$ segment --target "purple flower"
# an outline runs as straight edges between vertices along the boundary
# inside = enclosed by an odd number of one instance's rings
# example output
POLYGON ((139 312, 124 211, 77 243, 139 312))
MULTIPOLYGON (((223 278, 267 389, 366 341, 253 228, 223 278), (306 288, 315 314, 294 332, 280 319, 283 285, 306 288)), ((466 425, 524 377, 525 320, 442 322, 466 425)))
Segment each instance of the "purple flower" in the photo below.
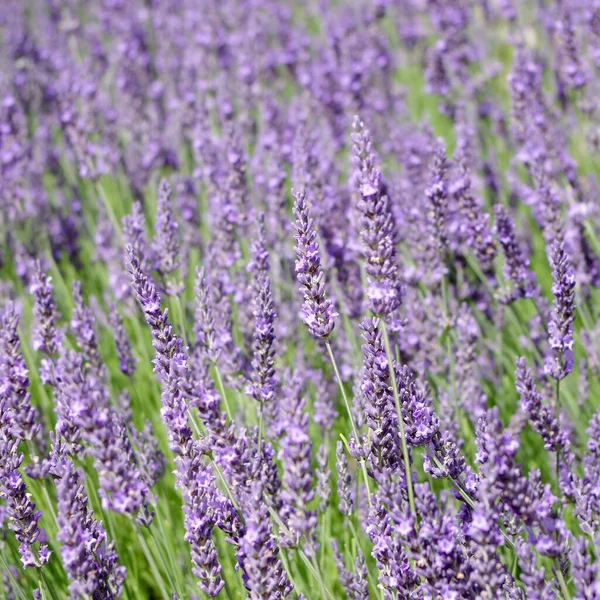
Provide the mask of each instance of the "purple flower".
POLYGON ((425 195, 428 201, 428 218, 430 229, 430 236, 434 245, 438 252, 443 252, 448 245, 448 239, 447 226, 449 205, 447 183, 447 178, 448 164, 445 146, 442 139, 438 139, 434 147, 433 156, 430 168, 430 177, 428 185, 425 190, 425 195))
POLYGON ((18 452, 19 440, 12 435, 6 400, 0 396, 0 497, 5 502, 8 521, 8 528, 13 531, 18 542, 21 561, 24 567, 36 567, 45 564, 50 559, 50 551, 45 543, 47 539, 44 530, 37 524, 43 512, 36 510, 36 504, 32 500, 21 474, 18 470, 24 460, 24 455, 18 452))
POLYGON ((156 263, 154 267, 164 276, 171 274, 179 267, 180 260, 179 255, 180 245, 178 231, 178 225, 173 216, 173 209, 171 199, 171 188, 167 180, 163 179, 159 184, 157 204, 156 225, 156 232, 153 245, 153 249, 156 263))
POLYGON ((549 339, 552 355, 546 358, 545 365, 545 373, 557 380, 561 380, 572 372, 574 364, 573 351, 573 328, 575 304, 575 277, 571 262, 565 250, 564 243, 560 241, 556 241, 551 248, 550 261, 553 273, 553 281, 552 290, 554 297, 552 318, 548 324, 549 339))
POLYGON ((105 379, 106 375, 106 367, 99 352, 95 321, 93 314, 89 307, 85 305, 83 298, 81 282, 77 281, 73 285, 73 296, 74 306, 71 321, 71 327, 74 336, 81 351, 85 365, 100 379, 105 379))
POLYGON ((60 345, 62 336, 56 327, 56 322, 58 315, 56 304, 53 295, 53 287, 51 283, 51 278, 45 275, 40 262, 36 261, 32 282, 30 288, 30 292, 34 297, 34 313, 36 320, 33 332, 33 348, 51 356, 56 354, 60 345))
POLYGON ((385 316, 391 314, 400 306, 402 299, 401 285, 396 262, 396 232, 389 199, 382 189, 380 172, 376 169, 370 133, 356 116, 353 125, 353 161, 356 169, 355 178, 361 197, 358 207, 360 212, 360 232, 363 254, 366 260, 365 269, 369 277, 366 291, 372 312, 376 315, 385 316))
POLYGON ((495 205, 495 211, 496 221, 495 226, 499 242, 503 252, 505 262, 504 271, 504 275, 513 285, 515 289, 505 301, 509 303, 520 297, 527 298, 532 298, 537 292, 537 287, 534 273, 529 270, 529 259, 519 245, 515 237, 514 224, 504 207, 500 205, 495 205))
POLYGON ((5 413, 2 417, 10 429, 10 435, 19 440, 34 440, 41 432, 38 411, 32 406, 29 388, 30 384, 27 366, 20 351, 20 343, 17 331, 19 320, 15 305, 10 302, 0 314, 0 399, 4 399, 4 409, 5 413))
POLYGON ((114 302, 110 304, 108 314, 108 320, 112 329, 117 355, 119 362, 119 368, 124 375, 131 376, 135 373, 136 365, 136 360, 133 354, 131 344, 123 319, 119 313, 117 303, 114 302))
POLYGON ((60 529, 57 537, 61 544, 61 554, 64 566, 70 580, 69 591, 72 597, 77 598, 97 597, 111 599, 120 597, 126 572, 118 563, 119 558, 114 548, 114 542, 109 543, 106 532, 100 523, 94 517, 90 509, 81 469, 75 469, 72 462, 60 450, 55 448, 57 455, 56 461, 52 468, 52 472, 55 477, 58 502, 58 523, 60 529))
POLYGON ((354 509, 354 499, 352 491, 352 479, 348 469, 348 464, 343 445, 339 440, 336 445, 336 458, 337 480, 337 488, 339 503, 339 509, 342 514, 346 516, 350 516, 354 509))
POLYGON ((296 256, 295 269, 298 282, 300 284, 304 299, 300 315, 312 335, 318 338, 328 338, 335 325, 335 319, 338 315, 334 310, 332 301, 326 296, 325 289, 324 274, 321 268, 321 257, 313 221, 309 214, 305 191, 302 189, 298 192, 292 191, 295 201, 293 210, 296 221, 292 224, 296 230, 294 237, 296 241, 296 256))
POLYGON ((528 417, 533 428, 543 439, 545 448, 556 452, 568 449, 568 440, 560 429, 557 421, 549 407, 543 404, 542 397, 538 391, 525 358, 521 357, 516 360, 516 387, 521 399, 521 406, 528 417))
POLYGON ((259 484, 255 484, 249 501, 246 531, 240 542, 239 549, 236 555, 243 574, 242 578, 245 586, 249 593, 248 597, 254 600, 275 600, 287 597, 293 588, 278 556, 279 550, 272 535, 268 508, 263 497, 262 488, 259 484))

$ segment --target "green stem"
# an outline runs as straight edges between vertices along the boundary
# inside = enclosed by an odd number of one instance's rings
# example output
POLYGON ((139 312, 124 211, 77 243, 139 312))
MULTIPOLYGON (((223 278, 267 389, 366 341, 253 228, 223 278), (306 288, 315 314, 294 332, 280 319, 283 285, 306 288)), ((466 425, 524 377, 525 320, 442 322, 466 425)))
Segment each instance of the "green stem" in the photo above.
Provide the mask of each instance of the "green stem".
POLYGON ((382 330, 390 377, 392 383, 394 399, 398 418, 398 426, 400 434, 403 457, 404 462, 409 504, 412 514, 416 516, 416 512, 413 489, 409 454, 406 439, 399 395, 394 366, 394 362, 388 333, 384 320, 381 320, 382 330))
POLYGON ((570 600, 570 594, 568 588, 561 570, 559 565, 557 566, 556 573, 559 584, 564 600, 570 600))
POLYGON ((263 400, 260 400, 259 415, 258 441, 258 454, 260 458, 262 455, 262 444, 264 424, 264 404, 263 400))
POLYGON ((215 366, 215 371, 220 392, 222 397, 227 415, 230 421, 232 420, 232 414, 228 402, 227 396, 222 378, 218 367, 215 362, 214 368, 215 366))
MULTIPOLYGON (((325 340, 325 344, 342 394, 355 439, 357 444, 360 444, 360 438, 358 432, 352 413, 349 400, 343 384, 337 363, 330 344, 329 340, 325 340)), ((369 507, 372 504, 370 487, 368 475, 364 458, 360 457, 360 463, 366 488, 369 507)))
POLYGON ((150 566, 154 573, 154 578, 157 583, 164 600, 171 600, 171 596, 166 587, 153 555, 144 537, 143 532, 138 532, 138 539, 142 548, 142 550, 150 566))

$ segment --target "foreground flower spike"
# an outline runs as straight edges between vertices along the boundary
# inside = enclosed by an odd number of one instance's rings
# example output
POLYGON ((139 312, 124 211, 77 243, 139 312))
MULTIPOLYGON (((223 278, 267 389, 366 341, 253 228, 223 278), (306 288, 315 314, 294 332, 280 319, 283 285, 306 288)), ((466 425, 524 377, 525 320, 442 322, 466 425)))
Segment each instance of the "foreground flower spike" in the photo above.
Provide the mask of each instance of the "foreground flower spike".
POLYGON ((296 231, 294 237, 296 241, 295 249, 297 257, 295 264, 295 268, 297 280, 301 287, 304 299, 300 315, 312 335, 317 338, 327 338, 334 329, 337 314, 334 310, 333 303, 326 295, 325 290, 324 272, 321 267, 321 258, 319 246, 313 220, 310 216, 304 188, 297 192, 292 189, 292 194, 295 200, 293 211, 296 220, 293 224, 296 231))
POLYGON ((260 483, 255 483, 252 489, 252 494, 249 502, 246 533, 241 539, 239 549, 236 556, 242 571, 242 578, 245 586, 249 593, 248 597, 254 600, 275 600, 288 597, 293 588, 278 556, 279 550, 272 536, 268 507, 264 500, 262 487, 260 483))
POLYGON ((501 246, 505 261, 504 272, 505 277, 513 284, 514 290, 504 302, 510 303, 518 298, 533 298, 537 291, 537 286, 535 280, 535 276, 529 269, 529 260, 516 240, 514 224, 504 207, 500 205, 495 205, 495 215, 496 219, 495 226, 499 242, 501 246))
POLYGON ((9 529, 13 531, 18 542, 21 561, 24 567, 38 567, 49 561, 50 554, 45 533, 37 524, 43 512, 36 510, 36 504, 32 500, 19 469, 25 458, 18 450, 20 440, 13 436, 8 418, 9 413, 6 399, 0 394, 0 497, 5 505, 9 529))
POLYGON ((53 286, 51 282, 51 277, 47 276, 42 269, 41 263, 36 261, 33 275, 33 279, 30 288, 30 292, 34 297, 34 312, 36 320, 32 336, 34 349, 42 352, 49 356, 55 355, 58 351, 62 337, 56 327, 56 322, 58 318, 58 314, 55 300, 53 294, 53 286))
POLYGON ((52 468, 52 473, 55 478, 58 503, 58 523, 60 528, 58 539, 61 543, 61 557, 70 580, 69 591, 72 598, 83 599, 92 597, 110 599, 120 597, 126 572, 124 567, 119 565, 119 558, 114 548, 114 542, 108 542, 107 534, 101 523, 96 520, 90 509, 82 472, 74 467, 73 462, 55 447, 56 461, 52 468))
POLYGON ((19 319, 14 303, 9 303, 0 314, 0 399, 5 400, 4 411, 1 417, 10 429, 10 435, 19 440, 34 440, 40 433, 39 414, 31 404, 30 385, 27 366, 20 350, 20 343, 17 331, 19 319))
POLYGON ((375 158, 372 152, 372 144, 370 133, 356 116, 353 123, 353 161, 356 171, 355 177, 361 197, 358 206, 360 213, 360 233, 363 253, 366 261, 365 269, 369 277, 366 291, 372 313, 382 317, 392 313, 400 306, 402 298, 401 287, 396 259, 396 236, 395 225, 387 196, 381 190, 380 174, 375 165, 375 158))
POLYGON ((554 298, 552 318, 548 325, 549 338, 552 355, 545 360, 545 373, 559 381, 573 371, 574 363, 573 346, 574 342, 573 335, 573 328, 575 304, 575 277, 571 262, 562 241, 556 241, 551 248, 550 257, 553 279, 552 291, 554 298))

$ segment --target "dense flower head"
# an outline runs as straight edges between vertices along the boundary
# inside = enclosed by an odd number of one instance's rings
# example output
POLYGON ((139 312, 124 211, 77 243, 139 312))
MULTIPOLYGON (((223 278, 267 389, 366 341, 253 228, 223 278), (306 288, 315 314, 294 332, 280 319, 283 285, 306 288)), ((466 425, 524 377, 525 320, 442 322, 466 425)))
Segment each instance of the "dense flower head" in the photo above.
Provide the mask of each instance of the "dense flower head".
POLYGON ((61 341, 61 335, 57 328, 56 323, 58 316, 56 304, 53 294, 53 286, 51 282, 51 277, 47 276, 42 269, 40 261, 36 262, 33 276, 33 280, 30 287, 30 292, 34 297, 34 310, 36 317, 36 325, 33 334, 33 346, 35 350, 40 350, 49 356, 57 353, 61 341))
POLYGON ((300 315, 312 335, 318 338, 327 338, 333 330, 337 314, 334 310, 333 303, 327 296, 325 289, 324 273, 321 266, 321 255, 313 219, 310 215, 305 192, 302 188, 299 192, 292 191, 295 200, 293 212, 296 220, 293 224, 295 229, 296 251, 297 258, 295 264, 296 275, 304 299, 300 315))
POLYGON ((16 439, 32 440, 40 434, 39 413, 31 403, 30 384, 27 366, 20 350, 20 342, 17 330, 19 319, 16 306, 11 302, 0 313, 0 396, 4 401, 4 418, 10 430, 10 434, 16 439))
POLYGON ((372 144, 370 133, 356 116, 353 123, 353 161, 356 170, 355 180, 361 199, 358 205, 360 213, 360 233, 365 261, 365 269, 369 277, 366 293, 373 314, 383 316, 388 315, 398 308, 402 299, 402 292, 396 259, 396 235, 394 219, 391 210, 389 197, 382 191, 381 176, 375 165, 375 158, 372 152, 372 144))
POLYGON ((56 477, 59 514, 58 521, 60 529, 58 539, 61 543, 61 553, 65 567, 70 580, 69 591, 74 598, 85 598, 93 595, 104 598, 119 598, 126 573, 124 567, 119 565, 119 558, 114 548, 114 542, 109 542, 106 532, 101 523, 94 518, 89 506, 89 500, 85 489, 81 470, 75 468, 71 460, 57 451, 56 461, 52 468, 52 473, 56 477))
POLYGON ((575 279, 574 272, 563 242, 556 241, 551 248, 550 260, 552 269, 553 279, 552 292, 554 296, 553 313, 548 327, 551 355, 546 359, 545 368, 547 374, 557 380, 561 380, 572 371, 574 366, 573 349, 574 342, 573 335, 573 323, 575 319, 574 311, 575 307, 575 279))

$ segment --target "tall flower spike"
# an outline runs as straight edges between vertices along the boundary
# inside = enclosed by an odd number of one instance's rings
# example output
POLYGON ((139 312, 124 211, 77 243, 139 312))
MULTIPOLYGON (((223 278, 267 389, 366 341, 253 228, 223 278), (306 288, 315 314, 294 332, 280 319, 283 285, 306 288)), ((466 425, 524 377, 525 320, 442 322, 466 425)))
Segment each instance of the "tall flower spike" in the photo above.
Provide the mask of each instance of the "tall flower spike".
POLYGON ((173 216, 173 209, 171 199, 171 188, 167 180, 163 179, 159 184, 157 204, 156 223, 156 232, 153 247, 156 260, 156 269, 163 275, 167 275, 173 272, 178 268, 180 260, 179 255, 180 244, 178 230, 178 225, 173 216))
POLYGON ((10 424, 7 418, 8 413, 6 400, 0 395, 0 496, 6 506, 9 529, 13 531, 19 544, 19 551, 24 568, 41 566, 49 560, 50 552, 46 543, 45 531, 37 524, 43 512, 36 510, 36 505, 32 500, 19 470, 24 460, 24 455, 18 452, 19 440, 12 435, 10 424))
POLYGON ((247 389, 247 393, 261 403, 274 401, 277 385, 274 359, 275 353, 274 348, 275 336, 274 323, 276 316, 273 303, 270 278, 266 275, 261 282, 258 296, 255 300, 255 308, 253 312, 255 320, 252 367, 252 380, 247 389))
POLYGON ((108 318, 109 323, 112 329, 117 355, 119 362, 119 368, 123 374, 130 376, 134 374, 136 367, 136 360, 133 354, 130 340, 122 318, 118 311, 118 306, 116 302, 112 302, 109 307, 108 318))
POLYGON ((370 133, 356 116, 353 125, 353 162, 356 170, 355 178, 361 198, 358 204, 360 215, 360 234, 368 279, 366 293, 369 300, 371 310, 375 315, 382 316, 389 315, 400 306, 402 299, 400 279, 396 262, 395 225, 388 197, 382 191, 380 172, 376 169, 370 133))
POLYGON ((254 483, 248 505, 248 515, 246 533, 241 539, 237 557, 243 573, 242 578, 251 600, 275 600, 287 597, 293 588, 278 556, 279 550, 272 535, 268 507, 263 498, 262 487, 259 483, 254 483))
POLYGON ((296 221, 292 224, 296 230, 295 238, 296 242, 295 250, 297 257, 295 264, 295 269, 298 282, 300 284, 304 299, 300 315, 312 335, 318 338, 328 338, 335 325, 335 319, 338 315, 334 310, 333 303, 326 295, 325 290, 324 273, 321 267, 321 256, 313 220, 310 216, 305 193, 303 189, 298 192, 292 189, 292 194, 295 199, 293 211, 296 221))
POLYGON ((14 304, 10 302, 0 314, 0 398, 5 400, 5 412, 2 416, 10 429, 10 434, 15 438, 21 440, 34 440, 40 432, 39 416, 37 411, 32 405, 29 390, 30 383, 27 366, 21 352, 17 329, 19 318, 14 304))
POLYGON ((516 240, 514 223, 503 206, 496 204, 495 209, 496 222, 495 226, 499 242, 501 246, 505 261, 504 272, 505 277, 512 283, 515 288, 511 294, 505 301, 509 303, 519 298, 531 298, 536 294, 537 290, 534 273, 529 270, 529 260, 516 240))
POLYGON ((71 322, 71 328, 78 345, 81 350, 84 361, 94 374, 103 379, 106 375, 106 367, 98 349, 98 343, 94 317, 91 310, 84 302, 82 291, 82 286, 80 281, 75 281, 73 285, 73 297, 74 305, 71 322))
POLYGON ((561 432, 557 421, 549 407, 543 404, 541 395, 538 391, 525 358, 521 357, 516 360, 516 387, 521 399, 521 406, 529 418, 532 427, 543 439, 545 448, 556 452, 563 448, 568 441, 561 432))
POLYGON ((81 470, 75 468, 71 460, 55 448, 58 457, 51 470, 55 477, 58 502, 58 516, 59 532, 57 538, 62 543, 61 552, 64 566, 70 580, 69 591, 72 598, 119 598, 125 577, 125 568, 118 564, 119 557, 114 549, 114 542, 109 543, 106 532, 101 523, 96 520, 91 512, 81 470))
POLYGON ((556 241, 551 248, 550 261, 553 273, 553 281, 552 290, 554 298, 552 318, 548 324, 549 338, 552 355, 547 357, 545 361, 545 373, 559 381, 573 371, 574 364, 573 343, 573 328, 575 304, 575 277, 571 262, 565 250, 564 243, 560 241, 556 241))
POLYGON ((435 145, 430 171, 430 180, 425 192, 427 198, 429 203, 428 210, 428 216, 430 228, 430 236, 438 252, 443 252, 448 245, 447 229, 448 211, 448 190, 446 181, 448 168, 448 164, 444 142, 439 138, 435 145))
POLYGON ((36 261, 33 276, 33 280, 30 287, 30 292, 34 297, 34 306, 35 324, 33 332, 33 348, 42 352, 50 356, 55 355, 58 351, 62 337, 56 327, 56 322, 58 318, 58 313, 53 294, 53 286, 50 278, 43 271, 40 261, 36 261))

